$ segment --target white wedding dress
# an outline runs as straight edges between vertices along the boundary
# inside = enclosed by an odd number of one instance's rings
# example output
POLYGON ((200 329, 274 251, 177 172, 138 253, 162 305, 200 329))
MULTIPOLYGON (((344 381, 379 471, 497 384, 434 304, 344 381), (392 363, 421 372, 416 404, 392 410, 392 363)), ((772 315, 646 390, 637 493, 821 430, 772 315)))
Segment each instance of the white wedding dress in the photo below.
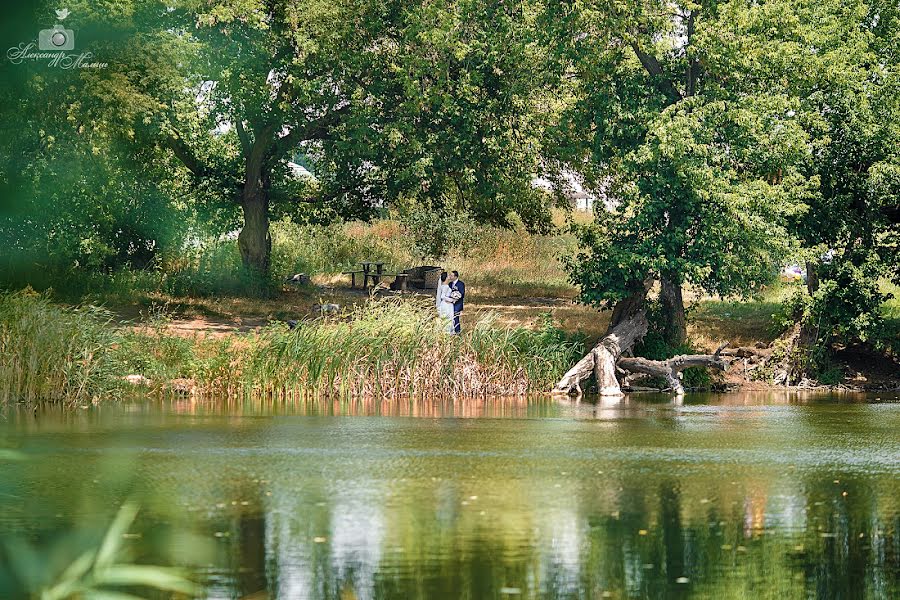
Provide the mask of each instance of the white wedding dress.
POLYGON ((454 329, 453 325, 454 309, 453 301, 450 296, 451 290, 450 286, 444 283, 440 283, 437 288, 435 301, 438 314, 440 318, 446 321, 446 333, 453 333, 454 329))

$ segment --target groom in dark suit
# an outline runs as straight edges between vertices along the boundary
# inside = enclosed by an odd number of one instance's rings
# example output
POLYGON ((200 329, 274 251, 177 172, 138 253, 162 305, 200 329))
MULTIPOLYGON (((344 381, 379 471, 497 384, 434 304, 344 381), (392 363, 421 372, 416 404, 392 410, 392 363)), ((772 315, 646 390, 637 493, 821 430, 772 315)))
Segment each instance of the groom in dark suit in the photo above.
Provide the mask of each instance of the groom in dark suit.
POLYGON ((454 303, 454 332, 458 335, 461 331, 460 314, 463 310, 464 306, 465 286, 464 282, 460 280, 458 271, 455 270, 450 273, 450 284, 451 292, 456 291, 459 293, 459 297, 454 303))

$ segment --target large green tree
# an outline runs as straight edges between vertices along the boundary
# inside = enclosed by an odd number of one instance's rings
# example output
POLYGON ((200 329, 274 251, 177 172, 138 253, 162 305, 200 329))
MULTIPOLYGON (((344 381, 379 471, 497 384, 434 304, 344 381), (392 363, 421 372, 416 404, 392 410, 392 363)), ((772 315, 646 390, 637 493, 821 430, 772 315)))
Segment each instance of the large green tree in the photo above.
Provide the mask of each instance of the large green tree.
POLYGON ((581 286, 582 299, 605 307, 618 302, 632 307, 641 303, 654 280, 660 283, 663 322, 659 325, 670 345, 682 344, 687 336, 682 287, 688 283, 705 292, 724 295, 746 294, 768 280, 791 247, 788 220, 803 212, 815 182, 803 176, 800 168, 811 152, 798 102, 773 64, 789 62, 797 51, 783 31, 793 19, 788 2, 659 2, 652 0, 630 3, 590 1, 547 4, 549 40, 568 85, 561 100, 569 105, 556 134, 559 165, 580 172, 607 200, 596 205, 596 223, 577 229, 582 249, 570 264, 573 280, 581 286), (733 38, 734 23, 740 23, 747 35, 739 40, 733 38))
POLYGON ((181 0, 170 2, 124 0, 99 7, 86 1, 70 3, 69 26, 93 32, 90 50, 109 63, 109 68, 70 74, 69 84, 56 88, 58 106, 71 116, 65 133, 85 139, 102 135, 110 142, 101 151, 129 152, 132 158, 168 168, 170 176, 190 183, 181 198, 209 217, 221 217, 221 227, 240 226, 238 245, 246 267, 267 274, 271 247, 269 221, 273 214, 309 212, 310 207, 325 205, 342 216, 365 216, 384 203, 405 197, 442 211, 463 210, 484 221, 507 226, 510 213, 516 211, 529 226, 539 227, 548 222, 547 201, 528 186, 538 161, 536 96, 540 80, 531 69, 533 15, 526 6, 474 2, 339 1, 181 0), (287 164, 298 156, 313 167, 316 185, 298 185, 287 164))
POLYGON ((804 46, 815 48, 792 81, 809 117, 814 149, 806 171, 821 182, 810 202, 811 209, 795 223, 795 229, 809 251, 807 264, 810 299, 802 303, 803 338, 814 359, 806 363, 815 370, 833 341, 848 344, 863 341, 878 341, 882 334, 881 305, 885 298, 879 288, 879 279, 891 276, 898 281, 900 223, 900 62, 900 10, 896 3, 876 1, 822 2, 797 7, 804 46))

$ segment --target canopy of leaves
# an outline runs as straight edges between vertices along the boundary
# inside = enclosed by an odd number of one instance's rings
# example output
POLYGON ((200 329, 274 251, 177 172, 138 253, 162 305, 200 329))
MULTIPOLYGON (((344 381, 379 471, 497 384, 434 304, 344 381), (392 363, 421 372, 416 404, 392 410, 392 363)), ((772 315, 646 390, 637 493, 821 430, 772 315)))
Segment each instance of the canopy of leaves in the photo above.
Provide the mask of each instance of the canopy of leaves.
POLYGON ((548 6, 548 18, 558 18, 565 30, 554 32, 558 62, 572 80, 568 107, 557 131, 560 164, 580 172, 606 197, 606 203, 597 205, 597 223, 577 229, 584 249, 570 264, 573 280, 581 286, 583 299, 600 305, 623 298, 641 281, 664 277, 677 284, 690 283, 716 295, 746 294, 769 279, 793 246, 788 224, 804 213, 817 182, 802 171, 811 154, 810 138, 803 124, 799 101, 770 64, 792 60, 801 50, 782 34, 780 20, 791 18, 788 10, 743 2, 670 3, 644 2, 624 5, 595 2, 548 6), (740 38, 733 36, 735 27, 743 27, 740 38))

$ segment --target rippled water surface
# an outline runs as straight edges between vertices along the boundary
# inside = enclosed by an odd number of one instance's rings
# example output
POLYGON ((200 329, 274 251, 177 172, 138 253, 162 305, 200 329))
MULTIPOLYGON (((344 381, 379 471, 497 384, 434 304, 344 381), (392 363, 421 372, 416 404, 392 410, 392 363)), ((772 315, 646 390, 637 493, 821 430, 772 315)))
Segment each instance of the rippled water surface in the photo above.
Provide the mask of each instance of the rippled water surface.
MULTIPOLYGON (((663 397, 635 396, 618 403, 561 403, 550 399, 393 403, 302 403, 272 406, 192 402, 113 404, 75 412, 7 413, 0 421, 0 447, 16 451, 0 457, 0 537, 35 548, 46 572, 61 568, 74 550, 99 538, 121 503, 131 498, 142 508, 126 539, 134 561, 185 565, 211 598, 673 598, 900 598, 900 397, 733 395, 688 396, 680 406, 663 397)), ((18 594, 8 549, 1 564, 0 598, 18 594)))

